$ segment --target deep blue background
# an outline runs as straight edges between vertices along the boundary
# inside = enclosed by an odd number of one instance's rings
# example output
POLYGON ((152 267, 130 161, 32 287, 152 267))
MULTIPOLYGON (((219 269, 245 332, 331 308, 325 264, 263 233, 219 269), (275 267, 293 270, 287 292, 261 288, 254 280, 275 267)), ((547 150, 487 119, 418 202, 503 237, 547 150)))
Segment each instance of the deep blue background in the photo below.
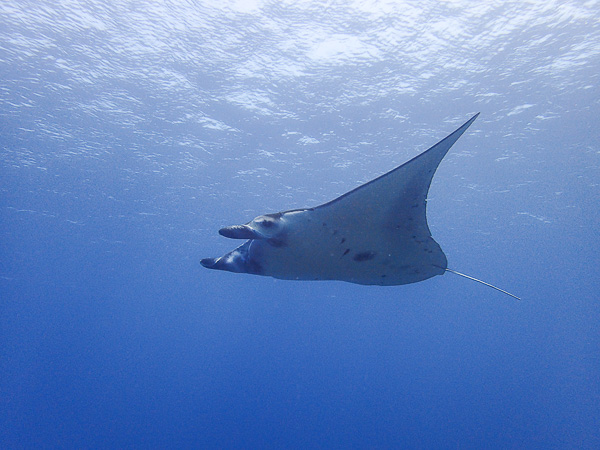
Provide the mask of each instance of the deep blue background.
POLYGON ((600 448, 600 279, 600 189, 600 26, 597 2, 486 3, 474 7, 466 2, 365 3, 209 2, 45 2, 20 0, 0 3, 0 446, 5 447, 230 447, 600 448), (448 256, 450 267, 494 283, 523 297, 521 302, 451 274, 413 285, 388 288, 360 286, 336 282, 305 283, 203 270, 198 260, 220 255, 235 245, 217 234, 219 227, 245 222, 262 213, 318 205, 402 163, 444 137, 478 110, 481 116, 448 154, 434 178, 428 204, 429 228, 448 256))

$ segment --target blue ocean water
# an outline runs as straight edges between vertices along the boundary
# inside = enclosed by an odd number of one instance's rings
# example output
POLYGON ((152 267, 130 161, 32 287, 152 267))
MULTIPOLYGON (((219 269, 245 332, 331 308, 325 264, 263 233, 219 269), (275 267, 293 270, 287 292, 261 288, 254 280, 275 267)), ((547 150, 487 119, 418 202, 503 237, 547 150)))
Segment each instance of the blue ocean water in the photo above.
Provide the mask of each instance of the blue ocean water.
POLYGON ((8 0, 0 3, 0 445, 4 448, 189 448, 600 448, 600 122, 600 1, 292 1, 8 0), (414 285, 373 288, 340 282, 298 282, 205 270, 198 260, 231 251, 233 242, 216 234, 222 226, 244 223, 263 213, 319 205, 393 168, 436 143, 478 111, 481 115, 440 164, 429 193, 428 214, 431 232, 448 257, 450 267, 497 285, 522 297, 522 302, 450 273, 414 285))

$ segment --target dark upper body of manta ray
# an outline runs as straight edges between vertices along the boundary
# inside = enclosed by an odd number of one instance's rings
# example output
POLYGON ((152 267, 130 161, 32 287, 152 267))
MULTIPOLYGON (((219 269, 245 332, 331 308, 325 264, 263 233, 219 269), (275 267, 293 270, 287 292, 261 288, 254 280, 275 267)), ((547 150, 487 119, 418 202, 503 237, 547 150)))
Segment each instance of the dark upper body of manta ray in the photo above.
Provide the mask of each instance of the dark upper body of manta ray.
POLYGON ((207 258, 200 260, 203 267, 240 273, 247 273, 293 280, 338 280, 367 285, 399 285, 418 282, 449 271, 446 257, 439 245, 432 237, 426 220, 426 198, 434 173, 447 152, 478 116, 478 113, 451 134, 427 150, 401 166, 325 204, 312 208, 298 209, 260 216, 245 224, 226 227, 218 231, 221 235, 234 239, 248 239, 241 246, 219 258, 207 258))

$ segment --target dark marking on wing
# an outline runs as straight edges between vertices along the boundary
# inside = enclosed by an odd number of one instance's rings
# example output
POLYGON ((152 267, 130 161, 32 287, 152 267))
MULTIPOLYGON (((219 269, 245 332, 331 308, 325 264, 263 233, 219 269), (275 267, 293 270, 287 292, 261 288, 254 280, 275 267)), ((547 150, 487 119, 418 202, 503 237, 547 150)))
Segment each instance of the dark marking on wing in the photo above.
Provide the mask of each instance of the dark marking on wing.
POLYGON ((357 254, 353 257, 354 261, 361 262, 367 261, 373 259, 376 255, 376 253, 369 251, 365 251, 367 252, 362 252, 357 254))
POLYGON ((347 255, 350 251, 350 249, 346 249, 343 254, 342 256, 343 256, 347 255))
POLYGON ((340 244, 343 244, 346 240, 346 238, 342 238, 340 244))

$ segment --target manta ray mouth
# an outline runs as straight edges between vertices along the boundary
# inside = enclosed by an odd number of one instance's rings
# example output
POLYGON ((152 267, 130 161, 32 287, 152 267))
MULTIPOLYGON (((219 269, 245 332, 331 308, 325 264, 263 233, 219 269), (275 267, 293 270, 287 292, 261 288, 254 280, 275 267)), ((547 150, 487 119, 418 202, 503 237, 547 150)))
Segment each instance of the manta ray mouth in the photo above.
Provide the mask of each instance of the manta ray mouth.
POLYGON ((225 227, 219 230, 219 234, 225 237, 233 239, 263 239, 264 237, 255 230, 246 225, 235 225, 233 226, 225 227))

